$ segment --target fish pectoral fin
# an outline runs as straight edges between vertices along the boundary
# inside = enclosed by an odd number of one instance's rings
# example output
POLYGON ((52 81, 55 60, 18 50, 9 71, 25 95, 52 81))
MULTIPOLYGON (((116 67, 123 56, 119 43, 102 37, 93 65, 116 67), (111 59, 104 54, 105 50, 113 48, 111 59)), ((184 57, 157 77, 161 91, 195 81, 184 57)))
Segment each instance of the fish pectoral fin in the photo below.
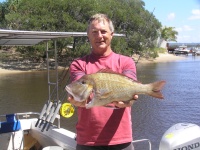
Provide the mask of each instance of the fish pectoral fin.
POLYGON ((100 95, 100 100, 105 99, 111 98, 109 97, 112 95, 112 91, 108 91, 110 92, 101 92, 100 95))

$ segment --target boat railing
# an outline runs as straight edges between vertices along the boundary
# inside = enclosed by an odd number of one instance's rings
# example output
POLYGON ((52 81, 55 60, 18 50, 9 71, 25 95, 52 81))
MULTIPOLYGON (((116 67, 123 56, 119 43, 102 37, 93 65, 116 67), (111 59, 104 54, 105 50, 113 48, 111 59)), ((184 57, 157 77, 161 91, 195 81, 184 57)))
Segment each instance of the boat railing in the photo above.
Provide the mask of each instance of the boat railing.
POLYGON ((12 115, 16 117, 16 119, 18 119, 27 118, 25 119, 32 117, 33 119, 34 116, 37 117, 41 114, 37 112, 25 112, 21 113, 16 113, 6 114, 0 115, 0 119, 1 117, 0 122, 3 121, 7 121, 3 119, 6 119, 7 116, 12 115))
MULTIPOLYGON (((21 113, 16 113, 0 115, 0 133, 1 133, 5 132, 3 127, 5 127, 5 128, 7 132, 6 126, 12 127, 13 126, 14 128, 17 127, 16 130, 20 129, 20 119, 25 119, 38 118, 39 115, 40 117, 40 113, 36 112, 25 112, 21 113)), ((44 122, 46 121, 41 119, 41 121, 38 127, 41 128, 41 126, 43 126, 42 130, 44 130, 44 127, 48 125, 53 125, 54 124, 49 124, 49 122, 44 122)), ((60 128, 60 115, 55 115, 55 119, 57 119, 57 127, 60 128)), ((10 129, 7 131, 11 131, 10 129)), ((47 127, 49 128, 51 126, 47 127)))
POLYGON ((148 139, 139 139, 141 140, 136 140, 132 141, 133 146, 135 143, 146 142, 148 143, 149 150, 151 150, 151 141, 148 139))
POLYGON ((23 118, 27 118, 26 119, 30 117, 32 118, 36 118, 36 114, 38 117, 39 113, 31 112, 27 112, 25 113, 14 113, 10 114, 0 115, 0 134, 3 133, 7 133, 19 131, 21 128, 21 121, 19 119, 23 117, 23 118))

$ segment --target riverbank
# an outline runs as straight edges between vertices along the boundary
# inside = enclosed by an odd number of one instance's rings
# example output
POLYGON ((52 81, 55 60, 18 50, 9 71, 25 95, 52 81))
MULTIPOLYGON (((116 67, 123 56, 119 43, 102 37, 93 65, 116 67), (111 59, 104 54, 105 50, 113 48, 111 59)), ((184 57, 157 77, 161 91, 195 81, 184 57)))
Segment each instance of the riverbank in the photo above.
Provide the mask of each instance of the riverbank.
POLYGON ((148 59, 144 58, 140 58, 138 57, 140 56, 133 56, 134 60, 139 63, 159 63, 172 62, 186 59, 185 55, 181 55, 177 56, 173 54, 165 53, 159 53, 159 57, 158 57, 154 59, 152 58, 148 59), (138 58, 139 58, 139 61, 138 62, 138 58))
MULTIPOLYGON (((182 60, 187 58, 184 56, 178 56, 171 54, 165 53, 161 53, 158 55, 160 56, 155 59, 152 59, 140 58, 138 63, 161 63, 170 62, 182 60)), ((22 70, 10 69, 6 69, 0 68, 0 74, 13 73, 28 72, 32 71, 30 70, 22 70)), ((135 61, 138 61, 139 56, 136 55, 133 57, 135 61)))

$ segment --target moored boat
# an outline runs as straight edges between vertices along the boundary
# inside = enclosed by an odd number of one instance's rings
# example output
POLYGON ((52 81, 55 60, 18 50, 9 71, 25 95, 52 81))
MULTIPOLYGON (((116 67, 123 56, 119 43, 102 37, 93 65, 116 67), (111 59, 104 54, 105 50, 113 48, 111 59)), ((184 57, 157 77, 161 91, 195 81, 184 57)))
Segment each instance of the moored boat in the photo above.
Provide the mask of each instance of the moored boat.
POLYGON ((174 50, 174 54, 178 55, 179 54, 183 54, 187 55, 192 52, 191 51, 191 50, 188 49, 187 46, 183 45, 181 46, 180 46, 174 50))

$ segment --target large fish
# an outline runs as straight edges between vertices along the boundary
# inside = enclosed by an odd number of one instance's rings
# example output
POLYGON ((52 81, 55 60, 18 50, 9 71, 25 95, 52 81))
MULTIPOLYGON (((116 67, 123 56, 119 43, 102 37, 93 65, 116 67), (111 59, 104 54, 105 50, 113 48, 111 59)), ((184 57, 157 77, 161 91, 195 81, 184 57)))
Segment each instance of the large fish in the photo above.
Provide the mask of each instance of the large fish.
POLYGON ((142 84, 135 81, 129 78, 124 75, 112 72, 105 71, 101 71, 93 74, 84 75, 83 77, 76 81, 66 86, 66 88, 65 88, 69 94, 73 96, 74 100, 81 102, 86 100, 90 97, 92 97, 90 102, 86 103, 86 108, 91 108, 97 106, 106 106, 106 105, 111 103, 114 101, 128 101, 133 100, 133 96, 135 95, 144 94, 157 98, 162 99, 164 98, 161 92, 160 92, 165 83, 165 81, 160 81, 148 84, 142 84))

